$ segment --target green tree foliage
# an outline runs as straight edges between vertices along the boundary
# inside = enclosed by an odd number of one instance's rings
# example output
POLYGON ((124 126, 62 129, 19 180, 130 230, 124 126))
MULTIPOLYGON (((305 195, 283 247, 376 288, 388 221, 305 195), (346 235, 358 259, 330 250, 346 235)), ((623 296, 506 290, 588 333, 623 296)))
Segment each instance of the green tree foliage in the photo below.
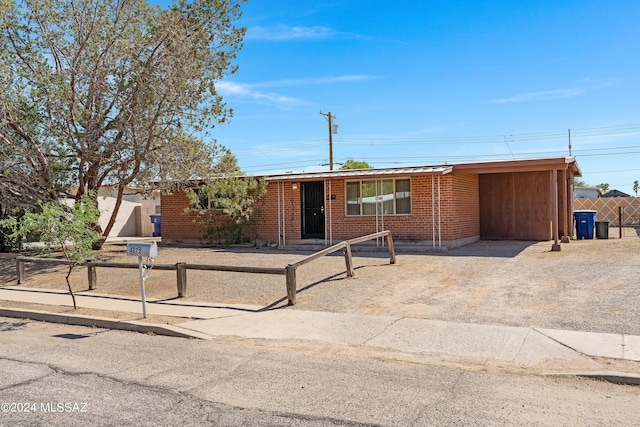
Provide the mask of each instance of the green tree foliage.
POLYGON ((213 177, 205 184, 196 189, 187 188, 186 192, 191 206, 188 211, 197 213, 199 222, 203 230, 204 238, 210 242, 225 243, 239 243, 248 238, 250 233, 255 231, 256 220, 260 214, 256 204, 266 192, 266 184, 263 179, 259 179, 243 175, 238 166, 236 157, 227 150, 216 165, 217 176, 213 177))
POLYGON ((574 177, 574 187, 584 188, 585 187, 589 187, 589 186, 583 179, 576 177, 574 177))
POLYGON ((637 180, 635 180, 633 184, 633 190, 635 193, 637 197, 638 195, 638 191, 640 187, 639 181, 637 180))
MULTIPOLYGON (((205 135, 208 129, 232 116, 216 89, 216 83, 237 70, 232 62, 241 46, 245 30, 235 26, 243 0, 177 0, 165 10, 144 0, 18 0, 14 3, 0 0, 0 147, 0 193, 4 202, 35 207, 38 201, 55 201, 62 188, 77 188, 77 197, 108 184, 118 187, 120 201, 125 187, 143 178, 180 179, 200 176, 217 149, 192 136, 205 135)), ((114 223, 119 201, 105 232, 105 237, 114 223)))
POLYGON ((607 192, 608 192, 609 188, 609 184, 607 183, 601 183, 597 185, 596 184, 596 188, 599 188, 603 194, 607 192))
POLYGON ((12 211, 8 211, 4 206, 0 205, 0 252, 8 252, 19 251, 21 246, 20 244, 20 240, 13 235, 13 231, 10 227, 3 225, 2 221, 11 217, 18 219, 24 215, 25 211, 22 209, 12 209, 12 211))
POLYGON ((361 169, 367 169, 372 167, 367 162, 363 161, 357 161, 353 159, 348 159, 340 168, 340 170, 361 169))
POLYGON ((77 308, 76 301, 69 279, 74 267, 82 264, 91 253, 92 245, 101 238, 99 233, 94 230, 94 224, 98 221, 99 212, 95 207, 95 203, 90 193, 85 195, 70 207, 58 202, 40 203, 40 212, 28 212, 19 218, 12 216, 0 221, 0 227, 6 227, 12 231, 11 237, 23 242, 28 236, 37 236, 38 241, 45 242, 45 247, 41 250, 47 253, 55 249, 61 249, 69 264, 66 281, 73 303, 74 308, 77 308))

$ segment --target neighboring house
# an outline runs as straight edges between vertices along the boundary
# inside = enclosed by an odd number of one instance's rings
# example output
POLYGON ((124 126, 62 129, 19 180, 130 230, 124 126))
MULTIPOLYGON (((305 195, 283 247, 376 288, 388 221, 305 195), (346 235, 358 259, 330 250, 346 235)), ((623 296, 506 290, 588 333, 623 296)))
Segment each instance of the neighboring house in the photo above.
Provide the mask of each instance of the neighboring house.
MULTIPOLYGON (((158 192, 147 195, 141 194, 135 187, 126 187, 123 195, 122 202, 119 208, 116 220, 108 237, 148 237, 152 236, 154 229, 153 225, 150 220, 150 215, 160 212, 160 196, 158 192)), ((108 222, 115 207, 116 202, 117 190, 117 186, 103 186, 98 193, 97 201, 100 212, 99 223, 103 230, 106 229, 108 222)), ((75 193, 75 189, 72 189, 71 194, 75 193)))
MULTIPOLYGON (((453 247, 484 239, 545 241, 572 235, 573 180, 582 173, 573 157, 484 162, 450 165, 327 171, 266 176, 267 192, 258 204, 262 214, 257 229, 259 239, 282 246, 311 242, 325 245, 383 230, 392 230, 394 241, 427 247, 453 247)), ((161 197, 161 208, 163 241, 198 239, 202 236, 193 213, 183 213, 189 202, 184 192, 175 191, 161 197)))
POLYGON ((596 198, 601 197, 601 191, 599 188, 595 187, 575 187, 574 189, 574 193, 576 198, 596 198))
MULTIPOLYGON (((152 237, 154 228, 149 215, 159 213, 160 209, 160 195, 158 191, 152 192, 146 194, 134 187, 126 187, 124 191, 121 204, 113 227, 109 235, 111 237, 152 237)), ((117 186, 103 186, 99 192, 98 197, 98 204, 101 211, 100 222, 101 228, 105 229, 115 206, 118 191, 117 186)))
POLYGON ((631 197, 630 195, 616 189, 613 189, 609 191, 602 195, 602 197, 610 198, 617 197, 631 197))

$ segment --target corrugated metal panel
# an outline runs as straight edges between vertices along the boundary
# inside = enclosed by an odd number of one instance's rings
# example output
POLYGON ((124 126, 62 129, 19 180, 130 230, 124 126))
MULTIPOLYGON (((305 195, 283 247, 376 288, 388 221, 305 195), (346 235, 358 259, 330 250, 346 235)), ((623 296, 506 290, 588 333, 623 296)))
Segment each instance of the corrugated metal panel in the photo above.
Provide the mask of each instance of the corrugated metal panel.
POLYGON ((295 173, 267 176, 266 181, 279 181, 309 179, 329 179, 355 177, 360 177, 386 175, 428 174, 435 174, 442 175, 450 173, 454 167, 451 166, 432 166, 428 167, 414 167, 392 168, 379 168, 348 170, 327 171, 319 172, 295 173))

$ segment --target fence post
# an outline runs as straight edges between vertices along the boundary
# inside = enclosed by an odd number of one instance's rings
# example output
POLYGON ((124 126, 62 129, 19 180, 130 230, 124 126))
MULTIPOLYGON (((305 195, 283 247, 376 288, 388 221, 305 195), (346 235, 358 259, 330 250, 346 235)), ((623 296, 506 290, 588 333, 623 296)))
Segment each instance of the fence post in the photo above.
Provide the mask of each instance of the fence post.
POLYGON ((178 297, 181 298, 186 296, 187 282, 187 269, 183 267, 187 264, 182 262, 180 263, 176 263, 177 281, 177 285, 178 297))
POLYGON ((623 224, 622 211, 622 207, 620 206, 618 206, 619 222, 619 236, 621 240, 623 237, 623 227, 622 222, 623 224))
POLYGON ((352 256, 351 248, 349 242, 346 242, 345 248, 344 249, 344 253, 346 266, 347 276, 349 277, 353 277, 354 275, 352 256))
POLYGON ((389 252, 390 260, 390 264, 395 264, 396 262, 395 254, 392 236, 390 230, 386 236, 389 252))
MULTIPOLYGON (((88 282, 89 286, 89 290, 95 290, 97 286, 97 276, 96 267, 92 265, 87 265, 88 282)), ((93 262, 93 259, 88 259, 87 262, 93 262)))
POLYGON ((286 284, 288 301, 288 305, 292 306, 296 304, 296 266, 290 264, 286 266, 286 284))
POLYGON ((24 261, 23 261, 18 258, 16 258, 16 262, 17 278, 18 284, 23 284, 25 281, 25 265, 24 261))

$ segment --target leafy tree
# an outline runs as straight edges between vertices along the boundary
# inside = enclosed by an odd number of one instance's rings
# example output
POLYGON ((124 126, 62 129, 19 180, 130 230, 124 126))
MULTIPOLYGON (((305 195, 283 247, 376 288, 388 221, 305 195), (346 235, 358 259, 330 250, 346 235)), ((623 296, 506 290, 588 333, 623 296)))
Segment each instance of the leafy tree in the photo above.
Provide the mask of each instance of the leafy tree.
POLYGON ((0 205, 0 252, 9 252, 18 251, 20 248, 20 240, 13 236, 13 230, 7 226, 3 225, 2 221, 10 217, 20 219, 25 213, 23 209, 15 209, 11 212, 4 209, 2 205, 0 205))
POLYGON ((640 187, 639 181, 637 180, 635 180, 633 184, 633 190, 635 193, 637 197, 638 195, 638 191, 640 187))
POLYGON ((227 150, 216 165, 217 175, 197 189, 187 188, 186 192, 190 202, 189 212, 196 212, 206 240, 213 242, 240 243, 256 224, 256 219, 259 214, 256 203, 266 192, 266 185, 263 179, 244 176, 237 165, 237 158, 227 150))
POLYGON ((357 161, 352 159, 348 159, 340 168, 340 170, 361 169, 367 169, 372 167, 365 161, 357 161))
POLYGON ((596 185, 596 188, 602 189, 601 190, 603 194, 607 192, 609 189, 609 184, 607 183, 603 183, 596 185))
MULTIPOLYGON (((38 201, 55 201, 63 188, 75 188, 77 199, 89 191, 97 191, 104 185, 116 185, 120 202, 125 186, 158 174, 170 179, 196 173, 195 164, 204 167, 215 149, 191 135, 206 135, 207 129, 228 119, 232 114, 216 90, 216 83, 237 69, 232 63, 241 46, 245 30, 235 26, 243 0, 177 0, 165 10, 144 0, 16 0, 15 4, 6 0, 0 0, 0 127, 0 196, 16 205, 37 206, 38 201)), ((118 202, 103 235, 108 235, 120 207, 118 202)))
POLYGON ((90 193, 85 195, 71 207, 59 202, 40 203, 40 212, 27 212, 19 219, 14 216, 9 217, 4 220, 0 221, 0 227, 5 227, 12 230, 11 237, 22 241, 30 235, 36 235, 45 245, 43 252, 48 253, 56 248, 60 248, 68 262, 68 271, 65 277, 69 292, 72 298, 74 309, 77 309, 76 300, 69 279, 74 267, 82 264, 91 253, 92 245, 100 239, 100 234, 94 230, 93 226, 99 217, 99 212, 95 207, 95 203, 90 193))
POLYGON ((589 187, 589 186, 583 179, 576 177, 574 177, 574 187, 584 188, 585 187, 589 187))

